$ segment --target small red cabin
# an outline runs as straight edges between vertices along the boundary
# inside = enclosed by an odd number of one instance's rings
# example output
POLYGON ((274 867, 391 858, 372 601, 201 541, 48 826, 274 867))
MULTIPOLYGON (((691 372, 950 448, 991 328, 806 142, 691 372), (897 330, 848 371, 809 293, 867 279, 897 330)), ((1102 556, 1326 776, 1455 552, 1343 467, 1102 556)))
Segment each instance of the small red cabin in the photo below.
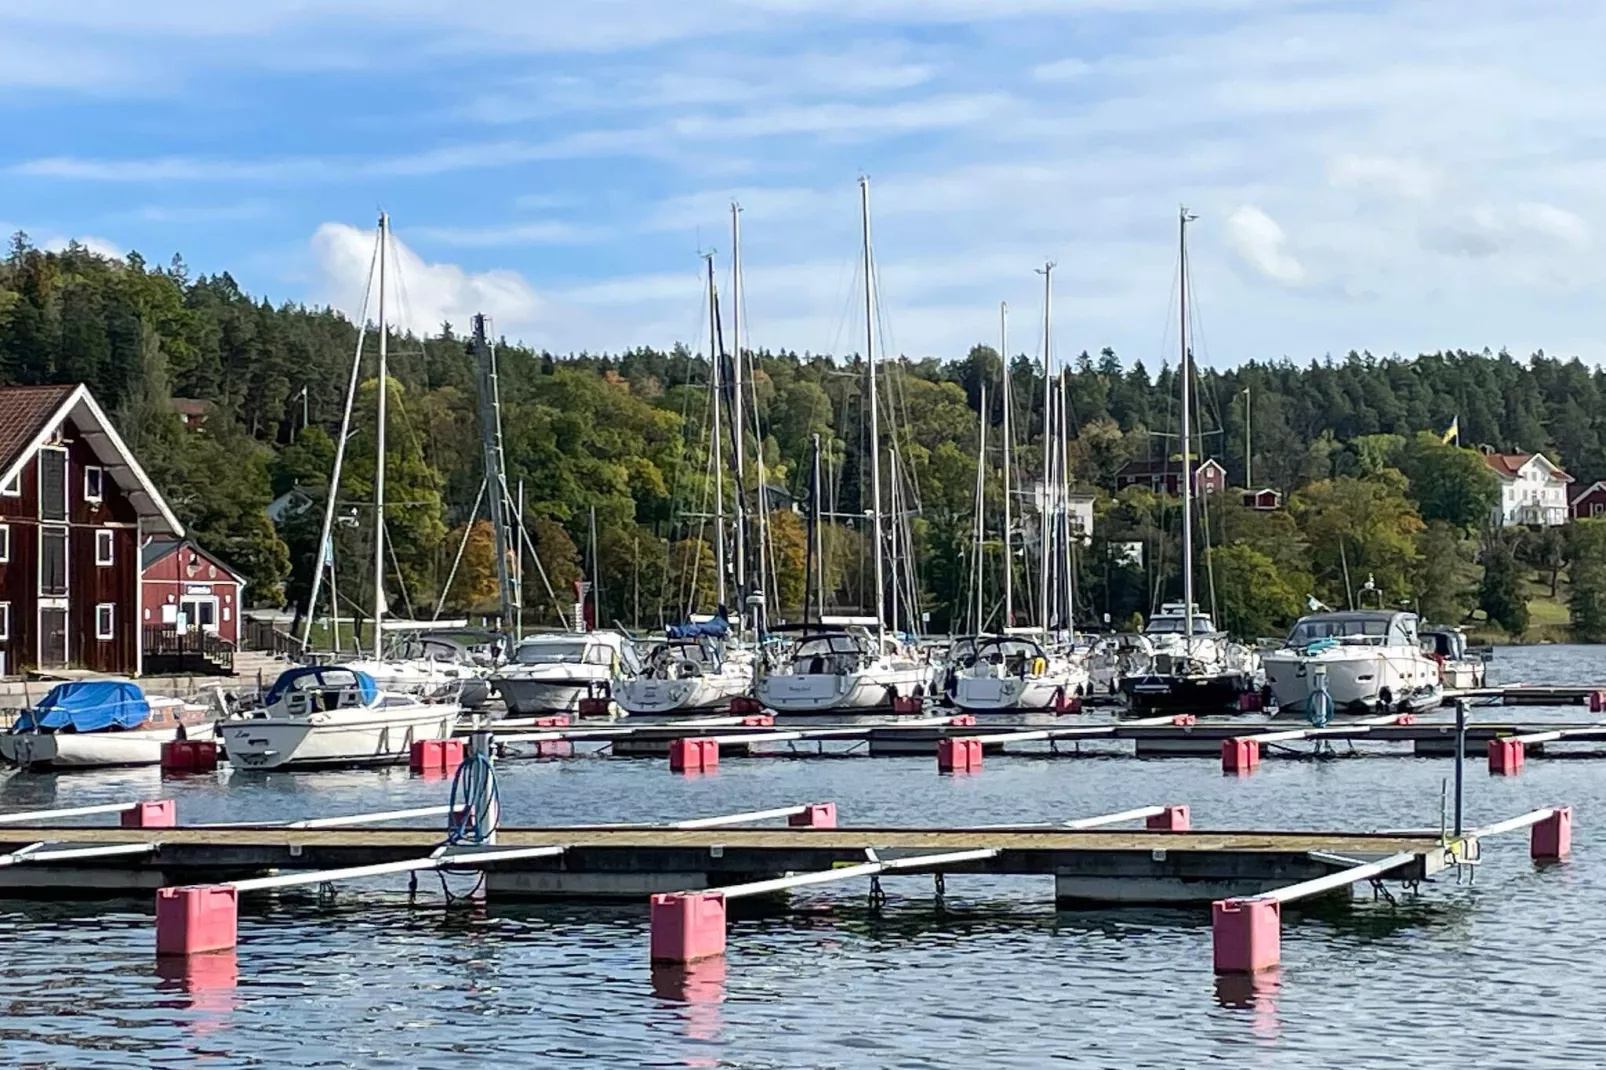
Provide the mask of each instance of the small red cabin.
POLYGON ((1585 519, 1606 517, 1606 479, 1593 483, 1571 499, 1570 507, 1572 518, 1577 519, 1585 519))
MULTIPOLYGON (((1117 491, 1133 485, 1176 496, 1181 494, 1181 459, 1133 460, 1116 473, 1117 491)), ((1196 465, 1193 472, 1194 494, 1198 496, 1219 492, 1226 487, 1226 471, 1216 459, 1208 458, 1196 465)))
POLYGON ((143 568, 142 621, 144 628, 211 636, 230 645, 237 644, 245 578, 232 568, 188 539, 152 538, 145 543, 142 556, 143 568))

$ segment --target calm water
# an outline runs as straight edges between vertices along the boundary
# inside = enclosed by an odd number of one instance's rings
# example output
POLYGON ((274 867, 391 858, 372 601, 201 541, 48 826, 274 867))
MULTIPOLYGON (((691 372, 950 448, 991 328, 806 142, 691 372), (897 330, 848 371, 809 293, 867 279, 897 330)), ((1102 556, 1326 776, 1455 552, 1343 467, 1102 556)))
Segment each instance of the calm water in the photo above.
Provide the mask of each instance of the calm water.
MULTIPOLYGON (((1476 823, 1559 802, 1577 808, 1573 862, 1540 872, 1528 862, 1526 833, 1488 843, 1475 885, 1435 884, 1417 900, 1286 917, 1282 969, 1255 992, 1217 983, 1211 972, 1209 918, 1202 912, 1055 913, 1048 880, 950 877, 945 911, 932 908, 930 878, 888 879, 889 905, 879 917, 865 910, 862 884, 800 896, 791 915, 733 921, 726 963, 684 978, 649 970, 644 906, 445 911, 428 883, 427 905, 407 908, 399 879, 350 888, 335 907, 291 897, 242 917, 239 953, 198 976, 164 976, 154 963, 149 903, 47 905, 0 902, 0 1064, 9 1067, 454 1067, 559 1065, 753 1067, 1399 1067, 1602 1067, 1606 1049, 1593 1018, 1606 984, 1598 927, 1606 924, 1606 763, 1535 759, 1518 778, 1490 779, 1479 762, 1468 766, 1468 819, 1476 823)), ((1221 777, 1215 760, 989 760, 979 778, 939 778, 929 759, 734 761, 702 780, 672 777, 659 761, 577 761, 505 765, 501 775, 506 822, 538 824, 676 818, 831 799, 846 823, 972 823, 1063 818, 1169 801, 1192 804, 1196 827, 1366 828, 1437 824, 1447 760, 1272 762, 1246 781, 1221 777)), ((56 777, 0 775, 0 809, 176 795, 183 821, 283 819, 445 802, 445 787, 386 770, 171 782, 145 771, 56 777)), ((1606 650, 1555 647, 1501 652, 1494 669, 1501 680, 1606 683, 1606 650)), ((1584 719, 1578 709, 1478 712, 1482 718, 1584 719)))

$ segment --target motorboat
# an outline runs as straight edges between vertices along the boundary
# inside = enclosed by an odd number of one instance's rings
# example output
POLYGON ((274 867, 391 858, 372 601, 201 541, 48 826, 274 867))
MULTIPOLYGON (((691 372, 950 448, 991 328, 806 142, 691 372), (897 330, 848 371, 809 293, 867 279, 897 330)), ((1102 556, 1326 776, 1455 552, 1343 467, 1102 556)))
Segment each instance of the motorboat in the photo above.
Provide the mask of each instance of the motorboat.
POLYGON ((1084 697, 1090 686, 1090 677, 1085 659, 1047 650, 1035 640, 1024 636, 1006 635, 978 639, 971 665, 959 671, 955 678, 952 699, 957 706, 969 712, 997 712, 1064 708, 1070 699, 1084 697))
POLYGON ((1490 655, 1488 648, 1478 651, 1469 648, 1463 630, 1453 627, 1427 627, 1420 630, 1422 650, 1438 664, 1441 684, 1447 690, 1467 690, 1485 687, 1487 680, 1487 665, 1490 655))
POLYGON ((1397 610, 1356 610, 1313 613, 1298 620, 1280 649, 1266 653, 1262 659, 1268 683, 1281 710, 1304 713, 1309 695, 1323 685, 1331 696, 1335 712, 1416 711, 1438 706, 1443 690, 1438 662, 1424 650, 1416 614, 1397 610))
POLYGON ((592 631, 580 633, 552 633, 527 637, 516 646, 509 661, 491 676, 490 683, 500 694, 510 713, 524 715, 554 713, 578 713, 583 698, 609 696, 615 675, 633 674, 641 668, 634 648, 621 633, 613 631, 592 631))
POLYGON ((434 700, 381 689, 368 673, 348 665, 295 667, 282 673, 264 696, 260 707, 243 711, 218 725, 230 764, 237 770, 264 770, 325 765, 392 764, 407 760, 414 741, 451 738, 461 713, 461 706, 453 699, 434 700))
POLYGON ((1166 603, 1151 617, 1140 639, 1121 650, 1123 666, 1118 686, 1134 710, 1172 709, 1200 713, 1241 710, 1243 695, 1258 688, 1259 658, 1254 650, 1233 640, 1195 606, 1186 607, 1181 603, 1166 603))
POLYGON ((728 709, 733 698, 750 693, 754 678, 754 663, 750 652, 703 636, 669 637, 650 648, 638 673, 613 678, 611 695, 625 713, 643 715, 718 711, 728 709))
POLYGON ((57 684, 36 706, 23 710, 14 724, 0 739, 0 757, 23 769, 63 769, 155 765, 160 763, 162 744, 176 739, 212 737, 217 714, 212 707, 165 696, 147 696, 135 682, 120 680, 83 680, 57 684))
POLYGON ((778 665, 761 675, 755 686, 755 695, 765 707, 780 713, 800 714, 855 710, 891 709, 897 697, 924 697, 930 685, 930 667, 905 642, 890 635, 878 636, 862 627, 822 625, 805 628, 787 657, 778 665))

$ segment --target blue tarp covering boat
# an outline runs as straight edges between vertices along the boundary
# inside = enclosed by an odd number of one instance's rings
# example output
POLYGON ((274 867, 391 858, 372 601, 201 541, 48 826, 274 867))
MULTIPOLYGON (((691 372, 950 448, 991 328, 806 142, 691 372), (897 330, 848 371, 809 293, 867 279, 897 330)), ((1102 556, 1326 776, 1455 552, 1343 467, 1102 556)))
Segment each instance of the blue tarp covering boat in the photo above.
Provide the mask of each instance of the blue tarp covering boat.
POLYGON ((58 684, 34 708, 23 711, 16 721, 13 731, 69 731, 82 733, 135 728, 149 718, 150 710, 144 694, 136 684, 126 681, 78 681, 58 684))
POLYGON ((707 621, 672 625, 665 630, 668 639, 725 638, 729 631, 729 624, 725 607, 721 606, 715 617, 707 621))

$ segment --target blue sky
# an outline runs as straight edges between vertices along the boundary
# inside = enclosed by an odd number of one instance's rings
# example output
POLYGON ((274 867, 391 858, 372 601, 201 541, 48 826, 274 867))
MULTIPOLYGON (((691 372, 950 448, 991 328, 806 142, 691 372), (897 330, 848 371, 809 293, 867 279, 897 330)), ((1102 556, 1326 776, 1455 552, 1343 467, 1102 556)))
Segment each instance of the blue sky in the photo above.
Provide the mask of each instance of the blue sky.
POLYGON ((833 353, 855 348, 856 175, 870 174, 888 347, 951 358, 996 335, 998 301, 1012 305, 1015 349, 1036 348, 1040 263, 1056 260, 1056 351, 1109 346, 1152 365, 1168 356, 1177 204, 1195 210, 1194 261, 1202 359, 1218 364, 1368 348, 1381 353, 1460 345, 1606 358, 1599 235, 1606 177, 1606 82, 1596 52, 1606 36, 1606 6, 1574 0, 1347 0, 583 0, 321 0, 7 0, 0 8, 0 224, 51 245, 72 238, 161 261, 180 251, 196 271, 230 271, 252 293, 356 308, 378 207, 389 210, 400 242, 409 318, 424 327, 485 309, 504 333, 565 352, 699 339, 700 247, 729 254, 729 201, 742 202, 748 341, 833 353))

